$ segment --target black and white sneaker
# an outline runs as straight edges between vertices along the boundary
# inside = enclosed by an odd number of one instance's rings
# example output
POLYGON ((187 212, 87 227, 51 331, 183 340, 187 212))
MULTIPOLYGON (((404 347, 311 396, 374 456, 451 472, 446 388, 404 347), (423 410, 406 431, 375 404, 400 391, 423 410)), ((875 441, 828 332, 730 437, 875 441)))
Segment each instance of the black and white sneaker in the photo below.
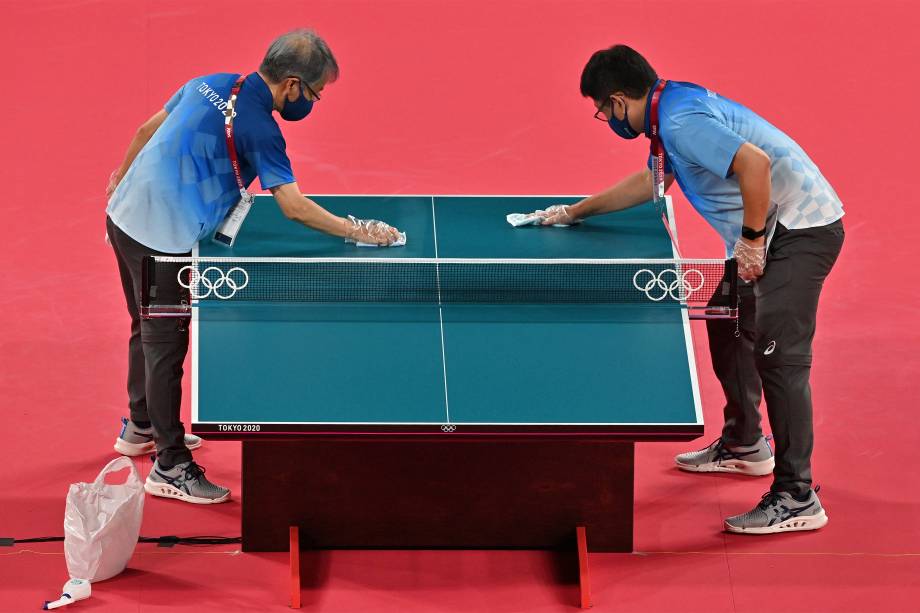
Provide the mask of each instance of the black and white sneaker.
POLYGON ((828 523, 828 518, 817 496, 820 487, 809 491, 802 501, 787 492, 767 492, 755 508, 744 514, 727 518, 724 522, 725 531, 736 533, 757 534, 768 534, 819 529, 828 523))
POLYGON ((768 475, 772 473, 775 463, 771 446, 769 442, 772 437, 761 436, 752 446, 725 446, 721 437, 702 450, 685 453, 675 456, 675 462, 681 470, 696 472, 725 472, 756 476, 768 475))
POLYGON ((212 504, 225 502, 230 496, 230 489, 212 484, 205 476, 205 469, 199 466, 193 461, 185 462, 177 465, 168 470, 163 470, 156 461, 145 483, 145 491, 155 496, 176 499, 196 504, 212 504))

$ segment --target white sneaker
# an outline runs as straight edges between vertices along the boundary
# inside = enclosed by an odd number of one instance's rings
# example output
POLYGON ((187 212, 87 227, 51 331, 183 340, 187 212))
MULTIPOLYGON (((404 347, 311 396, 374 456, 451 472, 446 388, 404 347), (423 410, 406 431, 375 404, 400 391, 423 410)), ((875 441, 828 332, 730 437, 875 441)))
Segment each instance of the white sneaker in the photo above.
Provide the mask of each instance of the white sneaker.
POLYGON ((724 522, 725 530, 733 533, 764 534, 798 531, 815 530, 828 524, 828 518, 817 496, 820 487, 810 491, 805 501, 796 500, 789 492, 767 492, 755 508, 747 513, 727 518, 724 522))
POLYGON ((692 472, 725 472, 756 476, 768 475, 772 473, 775 461, 769 441, 772 437, 761 437, 755 444, 748 446, 734 446, 730 447, 723 444, 721 437, 702 450, 685 453, 675 456, 675 462, 680 469, 692 472))
POLYGON ((212 484, 204 475, 206 470, 199 466, 193 461, 185 462, 177 465, 168 470, 161 469, 157 460, 147 478, 145 484, 145 491, 153 495, 168 498, 172 498, 195 504, 212 504, 224 502, 230 498, 230 489, 212 484))
MULTIPOLYGON (((155 449, 153 427, 142 429, 127 418, 122 417, 122 429, 114 445, 114 449, 119 453, 126 456, 138 456, 152 453, 155 449)), ((185 434, 184 441, 185 445, 190 451, 202 446, 202 439, 192 434, 185 434)))

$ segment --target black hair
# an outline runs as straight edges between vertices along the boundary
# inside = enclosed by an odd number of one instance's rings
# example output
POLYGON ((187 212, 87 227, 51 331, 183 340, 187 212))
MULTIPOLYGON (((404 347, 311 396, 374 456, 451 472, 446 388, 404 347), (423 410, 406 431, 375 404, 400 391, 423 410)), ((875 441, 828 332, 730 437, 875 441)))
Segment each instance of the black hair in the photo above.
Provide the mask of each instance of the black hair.
POLYGON ((658 77, 656 72, 643 56, 626 45, 615 45, 607 49, 597 51, 591 57, 582 72, 580 84, 581 94, 599 102, 604 100, 614 92, 622 92, 629 98, 638 99, 645 95, 654 84, 658 77))

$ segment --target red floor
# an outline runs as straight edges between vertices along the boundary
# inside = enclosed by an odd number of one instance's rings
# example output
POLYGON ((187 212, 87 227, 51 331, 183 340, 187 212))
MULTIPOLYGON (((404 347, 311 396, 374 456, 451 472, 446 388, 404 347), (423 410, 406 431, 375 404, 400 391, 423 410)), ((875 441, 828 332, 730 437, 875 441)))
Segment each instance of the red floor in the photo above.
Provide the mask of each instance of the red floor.
MULTIPOLYGON (((645 142, 622 142, 588 116, 594 109, 577 95, 580 70, 592 50, 620 41, 635 45, 668 78, 698 81, 749 105, 795 137, 817 161, 847 205, 847 244, 822 298, 813 380, 816 411, 815 472, 831 522, 820 532, 761 538, 723 535, 720 518, 752 507, 770 481, 678 473, 670 467, 671 456, 685 445, 643 444, 638 451, 635 555, 592 555, 596 611, 920 611, 920 478, 916 467, 920 289, 912 278, 918 243, 912 148, 920 134, 916 112, 919 10, 914 2, 662 0, 624 2, 455 0, 256 1, 0 1, 0 41, 6 86, 0 98, 3 197, 0 236, 0 405, 8 430, 0 451, 0 537, 60 536, 67 484, 92 478, 108 459, 124 403, 126 321, 112 255, 103 242, 104 185, 135 128, 189 77, 209 72, 254 69, 271 37, 296 26, 313 26, 331 43, 343 72, 304 124, 283 126, 299 184, 312 193, 573 193, 597 191, 644 163, 645 142)), ((424 552, 332 552, 304 554, 304 609, 338 611, 573 611, 578 594, 570 560, 540 552, 424 552)), ((93 599, 70 606, 73 611, 283 610, 287 557, 280 554, 239 554, 234 547, 160 549, 143 544, 125 574, 96 586, 93 599)), ((0 612, 28 611, 55 597, 67 574, 60 543, 0 549, 0 612)), ((230 504, 207 509, 148 497, 143 535, 239 534, 239 498, 230 504)), ((716 257, 720 243, 675 190, 684 255, 716 257)), ((214 480, 239 489, 239 445, 212 442, 198 456, 214 480)), ((720 401, 699 327, 695 336, 709 441, 719 434, 720 401)))

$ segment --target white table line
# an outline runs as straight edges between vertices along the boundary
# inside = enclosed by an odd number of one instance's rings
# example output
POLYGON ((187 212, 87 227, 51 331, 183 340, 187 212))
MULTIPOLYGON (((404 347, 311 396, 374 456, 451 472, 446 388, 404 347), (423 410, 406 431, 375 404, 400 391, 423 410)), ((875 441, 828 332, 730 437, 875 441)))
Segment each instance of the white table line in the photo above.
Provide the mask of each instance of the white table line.
POLYGON ((436 279, 438 298, 439 315, 442 363, 446 418, 446 424, 451 424, 449 405, 448 384, 447 380, 446 357, 446 352, 444 328, 443 311, 441 296, 440 277, 440 270, 437 261, 439 257, 435 205, 435 197, 431 196, 431 204, 434 242, 436 279))

